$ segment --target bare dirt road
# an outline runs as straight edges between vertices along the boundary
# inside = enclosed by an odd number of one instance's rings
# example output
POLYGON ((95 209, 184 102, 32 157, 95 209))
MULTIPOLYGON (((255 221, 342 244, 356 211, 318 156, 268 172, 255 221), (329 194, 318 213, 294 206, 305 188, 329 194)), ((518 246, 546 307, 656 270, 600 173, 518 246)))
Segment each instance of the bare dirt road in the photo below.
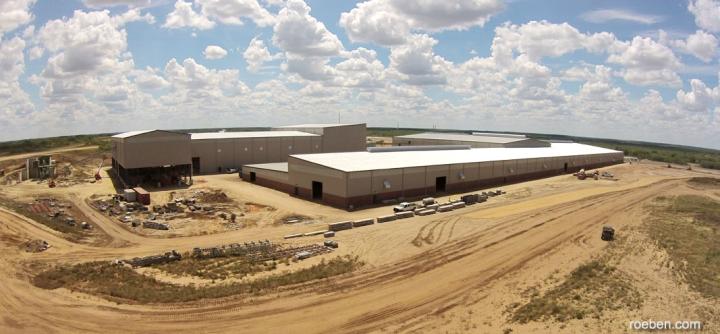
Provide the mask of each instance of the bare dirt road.
MULTIPOLYGON (((125 333, 164 332, 221 332, 270 333, 284 331, 293 333, 444 332, 499 333, 511 326, 518 332, 626 332, 625 321, 644 312, 612 314, 614 321, 601 322, 590 319, 569 324, 535 323, 524 325, 510 325, 503 311, 507 304, 520 298, 521 290, 553 274, 561 275, 603 251, 607 244, 599 239, 600 226, 610 223, 620 231, 639 225, 644 215, 644 204, 657 196, 671 193, 682 185, 691 172, 648 166, 621 165, 608 169, 622 176, 621 181, 580 181, 564 176, 509 186, 507 197, 447 213, 343 231, 336 238, 342 246, 337 253, 358 255, 367 265, 351 274, 263 296, 248 296, 170 305, 146 305, 118 304, 96 297, 63 289, 43 290, 30 284, 30 263, 61 263, 120 258, 156 253, 170 249, 188 250, 194 247, 262 239, 280 240, 281 236, 300 228, 311 230, 317 226, 268 226, 209 235, 173 238, 152 238, 135 234, 91 209, 82 201, 92 190, 72 189, 80 206, 113 239, 107 246, 96 247, 72 243, 46 227, 5 210, 0 212, 0 332, 121 332, 125 333), (29 239, 46 239, 53 247, 42 253, 25 253, 16 244, 29 239)), ((221 184, 234 196, 259 196, 270 202, 284 201, 288 213, 318 206, 264 189, 260 190, 224 176, 208 178, 203 186, 221 184)), ((320 207, 314 213, 331 221, 336 218, 374 216, 388 209, 380 208, 351 213, 320 207)))

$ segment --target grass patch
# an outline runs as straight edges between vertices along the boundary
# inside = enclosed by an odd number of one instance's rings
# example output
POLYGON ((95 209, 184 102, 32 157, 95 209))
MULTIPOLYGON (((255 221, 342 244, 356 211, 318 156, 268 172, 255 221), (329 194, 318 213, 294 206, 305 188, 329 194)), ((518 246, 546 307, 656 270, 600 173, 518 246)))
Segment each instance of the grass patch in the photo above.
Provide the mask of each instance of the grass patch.
POLYGON ((511 311, 513 321, 520 323, 550 319, 562 322, 572 319, 582 319, 588 317, 599 318, 604 311, 621 309, 625 308, 636 309, 643 303, 640 293, 633 287, 628 278, 619 272, 613 267, 599 260, 595 260, 580 266, 571 272, 560 285, 542 294, 534 293, 529 302, 511 311))
POLYGON ((42 138, 20 140, 16 141, 0 142, 0 155, 8 155, 25 153, 42 151, 71 146, 91 146, 95 145, 99 146, 99 151, 103 152, 107 152, 111 151, 111 141, 109 135, 105 134, 97 135, 82 135, 42 138))
POLYGON ((256 294, 276 290, 280 287, 304 283, 348 273, 363 265, 357 257, 345 256, 322 261, 311 267, 291 272, 285 272, 242 283, 233 283, 209 286, 177 285, 161 282, 151 277, 143 275, 126 266, 114 265, 107 262, 91 262, 68 266, 58 266, 43 272, 33 278, 33 284, 38 287, 46 289, 55 289, 63 287, 71 290, 100 296, 118 302, 157 303, 168 303, 185 302, 247 294, 256 294))
POLYGON ((710 188, 720 187, 720 179, 716 178, 708 177, 692 177, 694 178, 690 178, 687 182, 690 186, 703 187, 712 187, 710 188))
POLYGON ((257 273, 276 269, 278 262, 287 262, 287 258, 282 261, 265 261, 257 262, 242 256, 236 257, 214 258, 200 259, 191 257, 187 253, 182 261, 157 265, 153 267, 174 275, 183 276, 183 275, 200 277, 205 279, 218 280, 226 279, 230 277, 240 278, 257 273))
POLYGON ((692 289, 707 297, 720 298, 720 230, 720 202, 704 196, 684 195, 657 202, 652 211, 652 215, 645 225, 649 236, 663 249, 668 253, 671 259, 675 264, 674 268, 683 276, 692 289))

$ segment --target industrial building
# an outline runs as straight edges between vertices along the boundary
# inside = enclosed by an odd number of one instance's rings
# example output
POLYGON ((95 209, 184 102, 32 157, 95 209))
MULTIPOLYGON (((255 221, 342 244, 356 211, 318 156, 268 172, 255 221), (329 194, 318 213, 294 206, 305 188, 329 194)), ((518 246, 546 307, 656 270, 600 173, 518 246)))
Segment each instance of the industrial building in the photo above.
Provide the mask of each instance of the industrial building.
POLYGON ((415 134, 398 136, 393 137, 393 146, 414 146, 437 145, 467 145, 473 148, 498 148, 502 147, 509 148, 534 147, 550 147, 550 143, 545 141, 528 138, 523 135, 506 134, 484 133, 475 133, 471 134, 457 133, 427 132, 415 134))
POLYGON ((306 124, 300 125, 274 128, 269 131, 187 133, 159 130, 133 131, 112 136, 113 169, 126 186, 135 186, 143 183, 169 185, 194 175, 209 174, 240 170, 243 165, 250 164, 278 162, 286 162, 289 155, 293 154, 345 152, 365 150, 366 124, 306 124))
POLYGON ((500 148, 471 148, 467 146, 455 146, 420 148, 416 147, 381 149, 368 151, 320 154, 305 154, 291 155, 286 163, 244 165, 241 176, 244 180, 280 190, 295 196, 325 203, 337 207, 349 210, 393 200, 411 199, 436 194, 463 192, 498 185, 574 172, 582 168, 588 169, 606 166, 623 162, 623 152, 575 143, 551 143, 546 147, 500 148))

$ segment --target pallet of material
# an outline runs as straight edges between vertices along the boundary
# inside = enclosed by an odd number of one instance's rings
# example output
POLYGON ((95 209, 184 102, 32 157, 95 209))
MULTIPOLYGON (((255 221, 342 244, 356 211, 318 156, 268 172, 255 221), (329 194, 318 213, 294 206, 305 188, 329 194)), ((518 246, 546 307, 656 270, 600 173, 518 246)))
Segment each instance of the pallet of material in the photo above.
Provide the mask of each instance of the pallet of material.
POLYGON ((297 233, 299 234, 292 234, 284 236, 284 239, 288 239, 301 237, 304 235, 301 233, 297 233))
POLYGON ((352 229, 353 225, 353 221, 345 221, 341 222, 335 223, 328 225, 328 230, 333 231, 340 231, 345 230, 352 229))
POLYGON ((462 201, 466 203, 466 205, 472 205, 478 202, 479 196, 478 194, 469 194, 461 197, 462 201))
POLYGON ((308 232, 303 234, 303 236, 312 236, 324 234, 328 230, 320 230, 318 231, 308 232))
POLYGON ((447 204, 438 207, 437 212, 448 212, 453 210, 454 208, 455 207, 451 204, 447 204))
POLYGON ((366 226, 374 224, 374 219, 370 218, 367 219, 359 220, 353 222, 352 226, 354 227, 352 228, 366 226))
MULTIPOLYGON (((399 218, 398 215, 400 212, 393 215, 389 215, 385 216, 377 217, 377 223, 383 223, 393 221, 399 218)), ((410 213, 412 212, 408 212, 406 213, 410 213)))
POLYGON ((478 198, 478 203, 486 202, 488 198, 488 196, 486 195, 479 195, 478 198))
POLYGON ((452 204, 454 209, 457 209, 466 207, 466 203, 462 201, 457 201, 459 202, 453 202, 452 204))
POLYGON ((330 238, 335 236, 335 232, 333 231, 328 231, 323 234, 325 238, 330 238))
POLYGON ((431 215, 436 213, 436 211, 432 209, 427 209, 423 210, 422 209, 419 213, 418 211, 418 215, 422 216, 431 215))
POLYGON ((143 222, 143 228, 147 228, 161 230, 169 230, 169 225, 163 223, 159 223, 150 221, 147 221, 143 222))
POLYGON ((411 211, 407 211, 405 212, 401 212, 395 213, 394 217, 397 219, 401 219, 410 218, 414 216, 414 213, 411 211))
POLYGON ((429 205, 424 208, 426 209, 438 211, 436 210, 438 209, 440 205, 438 204, 431 204, 433 205, 429 205))

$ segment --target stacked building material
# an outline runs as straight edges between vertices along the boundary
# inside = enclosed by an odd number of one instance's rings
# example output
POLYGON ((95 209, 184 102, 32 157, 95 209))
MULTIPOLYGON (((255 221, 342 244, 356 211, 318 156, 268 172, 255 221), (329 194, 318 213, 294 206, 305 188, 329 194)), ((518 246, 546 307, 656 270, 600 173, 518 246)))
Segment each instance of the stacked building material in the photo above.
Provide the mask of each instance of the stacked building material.
POLYGON ((414 214, 412 211, 409 211, 405 212, 399 212, 394 214, 396 220, 397 219, 401 219, 410 218, 414 216, 414 214))
POLYGON ((421 216, 431 215, 436 213, 436 210, 430 209, 426 209, 419 211, 417 214, 421 216))
POLYGON ((454 208, 455 207, 451 204, 446 204, 448 205, 443 205, 438 207, 437 212, 448 212, 453 210, 454 208))
POLYGON ((370 218, 366 219, 365 219, 354 221, 352 225, 355 229, 355 227, 360 227, 374 224, 374 219, 370 218))
MULTIPOLYGON (((401 214, 399 213, 395 213, 397 214, 378 217, 377 218, 377 223, 383 223, 393 221, 397 219, 398 219, 398 214, 401 214)), ((410 212, 400 212, 403 213, 412 213, 410 212)))
POLYGON ((335 223, 328 225, 328 230, 333 231, 340 231, 345 230, 352 229, 353 225, 353 221, 345 221, 341 222, 335 223))

